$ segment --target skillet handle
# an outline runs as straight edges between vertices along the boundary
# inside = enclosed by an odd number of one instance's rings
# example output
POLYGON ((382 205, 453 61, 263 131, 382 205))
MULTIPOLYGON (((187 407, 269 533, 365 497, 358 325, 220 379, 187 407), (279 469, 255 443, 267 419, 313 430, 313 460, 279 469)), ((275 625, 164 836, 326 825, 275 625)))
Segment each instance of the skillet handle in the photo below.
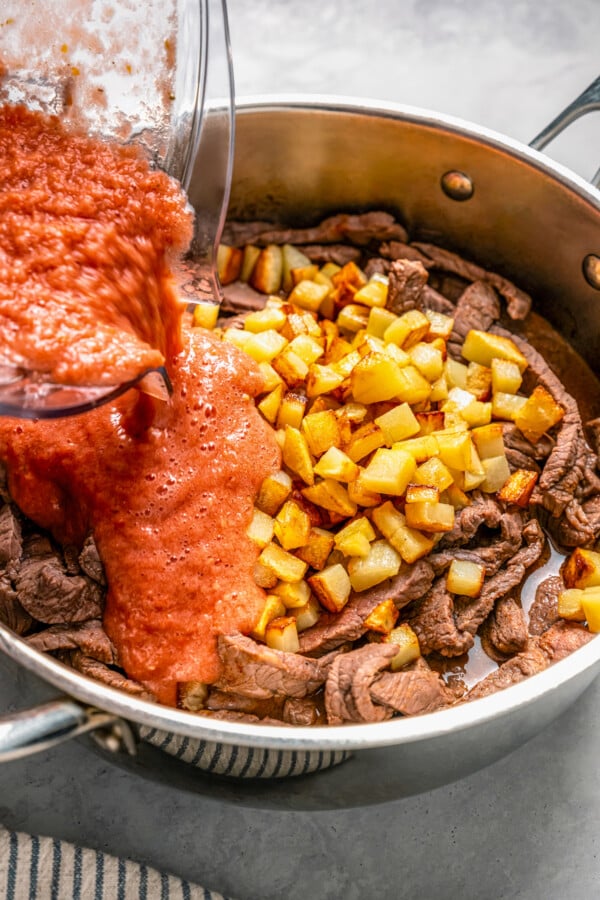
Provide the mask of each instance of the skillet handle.
POLYGON ((72 700, 66 698, 49 702, 39 706, 0 717, 0 763, 12 761, 41 752, 71 739, 90 732, 104 749, 115 751, 124 749, 133 756, 136 751, 136 740, 130 725, 117 717, 91 707, 85 707, 72 700))
MULTIPOLYGON (((600 110, 600 75, 573 101, 560 113, 530 142, 529 146, 537 150, 542 150, 555 138, 571 124, 582 116, 592 111, 600 110)), ((590 182, 596 187, 600 187, 600 168, 590 182)))

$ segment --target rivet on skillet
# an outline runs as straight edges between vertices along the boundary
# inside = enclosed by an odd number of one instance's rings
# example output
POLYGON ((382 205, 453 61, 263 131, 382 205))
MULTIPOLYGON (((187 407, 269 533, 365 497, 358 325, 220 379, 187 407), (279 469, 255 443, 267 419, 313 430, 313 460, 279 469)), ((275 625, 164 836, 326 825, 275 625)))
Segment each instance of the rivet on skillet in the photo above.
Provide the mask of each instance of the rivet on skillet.
POLYGON ((595 289, 600 290, 600 256, 590 253, 584 258, 582 266, 583 273, 589 285, 595 289))
POLYGON ((449 198, 458 201, 464 201, 470 199, 474 192, 474 186, 472 181, 469 176, 464 173, 457 170, 450 170, 441 177, 441 185, 444 192, 449 198))

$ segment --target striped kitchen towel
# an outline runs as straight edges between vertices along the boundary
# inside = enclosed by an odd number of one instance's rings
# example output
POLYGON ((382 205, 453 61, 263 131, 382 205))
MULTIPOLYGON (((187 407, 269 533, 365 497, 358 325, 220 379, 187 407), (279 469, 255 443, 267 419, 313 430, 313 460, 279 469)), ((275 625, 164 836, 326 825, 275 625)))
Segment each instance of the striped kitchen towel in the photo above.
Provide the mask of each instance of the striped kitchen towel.
POLYGON ((86 849, 53 838, 32 836, 0 828, 0 897, 9 900, 134 900, 219 900, 227 900, 222 895, 168 874, 162 873, 143 864, 111 856, 96 850, 86 849))

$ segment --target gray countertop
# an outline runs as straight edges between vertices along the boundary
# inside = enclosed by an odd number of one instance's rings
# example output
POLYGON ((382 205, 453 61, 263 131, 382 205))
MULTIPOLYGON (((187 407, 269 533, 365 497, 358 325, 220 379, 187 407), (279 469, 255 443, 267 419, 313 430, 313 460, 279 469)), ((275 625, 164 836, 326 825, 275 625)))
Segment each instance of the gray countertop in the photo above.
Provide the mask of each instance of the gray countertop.
MULTIPOLYGON (((600 682, 596 682, 567 713, 518 751, 468 778, 419 796, 367 807, 305 811, 280 791, 277 808, 266 809, 260 800, 246 804, 225 787, 216 792, 157 777, 99 754, 89 740, 65 745, 46 754, 0 767, 0 821, 11 828, 59 837, 149 863, 241 900, 369 898, 388 897, 556 900, 596 897, 599 884, 600 758, 600 682)), ((238 95, 305 91, 389 100, 451 113, 528 141, 598 74, 597 48, 600 31, 600 4, 595 0, 517 0, 380 0, 379 4, 316 0, 229 0, 238 95)), ((553 156, 589 178, 600 164, 600 115, 577 123, 552 148, 553 156)), ((0 711, 16 709, 53 695, 53 691, 6 659, 0 658, 0 711)))

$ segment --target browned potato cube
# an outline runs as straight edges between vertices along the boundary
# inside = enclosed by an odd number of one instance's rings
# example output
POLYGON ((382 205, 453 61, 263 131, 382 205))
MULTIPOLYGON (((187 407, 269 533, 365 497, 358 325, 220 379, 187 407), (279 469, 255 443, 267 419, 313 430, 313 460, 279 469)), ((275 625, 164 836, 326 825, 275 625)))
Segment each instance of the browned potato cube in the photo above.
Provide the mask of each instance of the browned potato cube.
POLYGON ((378 604, 365 620, 364 624, 369 629, 384 634, 391 632, 399 616, 399 611, 394 602, 390 597, 378 604))
POLYGON ((576 548, 570 555, 562 567, 562 575, 566 588, 583 588, 600 585, 600 553, 590 550, 580 548, 576 548))
POLYGON ((320 571, 324 568, 327 562, 334 545, 334 537, 332 533, 324 529, 317 527, 313 527, 310 532, 307 543, 296 550, 296 556, 303 560, 313 569, 320 571))
POLYGON ((334 564, 324 569, 320 572, 308 578, 309 585, 323 607, 334 613, 340 611, 348 601, 351 589, 350 579, 346 570, 341 564, 334 564))
POLYGON ((503 501, 516 504, 524 508, 528 506, 534 488, 538 478, 537 472, 521 469, 517 469, 511 474, 498 493, 498 497, 503 501))

